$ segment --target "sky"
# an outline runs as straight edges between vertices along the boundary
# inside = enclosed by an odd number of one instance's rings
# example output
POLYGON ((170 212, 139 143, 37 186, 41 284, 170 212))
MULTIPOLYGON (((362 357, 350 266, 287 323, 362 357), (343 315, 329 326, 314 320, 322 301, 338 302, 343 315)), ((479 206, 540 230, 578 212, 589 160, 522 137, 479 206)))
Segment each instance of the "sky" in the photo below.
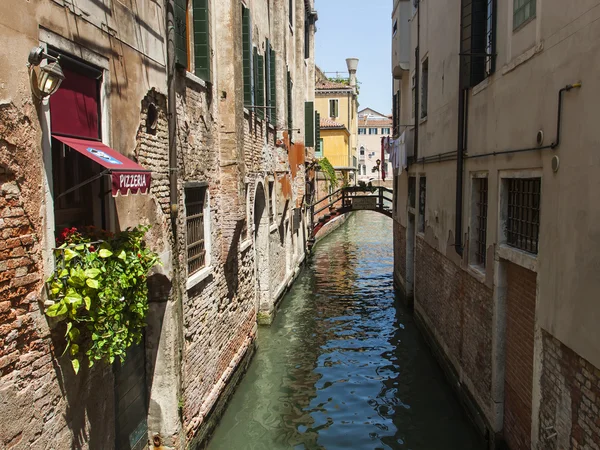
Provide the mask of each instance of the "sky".
MULTIPOLYGON (((383 114, 391 114, 392 104, 391 45, 391 17, 393 4, 391 0, 315 0, 315 7, 318 13, 315 60, 318 66, 325 72, 341 72, 339 76, 347 76, 346 57, 359 57, 357 77, 360 84, 359 109, 369 107, 383 114)), ((335 73, 325 75, 335 77, 335 73)))

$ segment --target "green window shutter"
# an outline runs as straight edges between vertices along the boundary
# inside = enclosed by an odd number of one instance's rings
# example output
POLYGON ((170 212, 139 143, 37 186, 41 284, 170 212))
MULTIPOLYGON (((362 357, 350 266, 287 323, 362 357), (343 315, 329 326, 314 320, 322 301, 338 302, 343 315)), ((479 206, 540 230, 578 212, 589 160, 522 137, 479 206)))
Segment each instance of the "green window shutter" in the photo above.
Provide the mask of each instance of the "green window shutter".
POLYGON ((314 113, 314 102, 305 102, 305 147, 315 147, 315 139, 314 132, 315 128, 314 113))
POLYGON ((257 55, 258 69, 258 86, 257 93, 258 91, 257 105, 258 107, 257 114, 259 118, 264 119, 265 115, 264 113, 265 111, 264 107, 265 105, 265 93, 264 70, 264 55, 257 55))
POLYGON ((209 0, 193 0, 194 51, 195 73, 198 77, 208 82, 211 82, 211 55, 209 26, 209 0))
POLYGON ((253 78, 252 89, 252 101, 251 106, 257 106, 258 91, 257 93, 258 85, 258 55, 257 48, 253 46, 253 57, 252 61, 253 75, 252 80, 253 78))
POLYGON ((293 91, 293 86, 290 73, 288 70, 287 75, 287 121, 288 133, 291 137, 293 126, 293 109, 292 105, 293 91))
POLYGON ((181 66, 188 68, 187 35, 187 22, 186 20, 187 0, 175 0, 174 5, 175 39, 175 45, 176 63, 181 66))
POLYGON ((265 50, 265 91, 266 99, 265 103, 267 107, 266 112, 267 121, 272 124, 272 116, 270 107, 272 102, 271 98, 271 94, 270 83, 271 82, 270 75, 270 67, 271 63, 270 56, 271 56, 270 49, 270 44, 268 39, 266 39, 265 50))
POLYGON ((314 124, 315 122, 315 138, 316 148, 315 150, 316 156, 322 157, 322 152, 323 150, 322 145, 320 121, 320 116, 319 112, 315 111, 314 124))
POLYGON ((271 94, 270 94, 272 110, 270 108, 273 125, 277 123, 277 101, 276 78, 276 55, 274 50, 270 47, 270 68, 269 66, 270 88, 271 94))
POLYGON ((251 31, 250 10, 242 5, 242 35, 243 47, 242 51, 243 57, 243 70, 244 92, 244 106, 252 106, 252 61, 251 31))

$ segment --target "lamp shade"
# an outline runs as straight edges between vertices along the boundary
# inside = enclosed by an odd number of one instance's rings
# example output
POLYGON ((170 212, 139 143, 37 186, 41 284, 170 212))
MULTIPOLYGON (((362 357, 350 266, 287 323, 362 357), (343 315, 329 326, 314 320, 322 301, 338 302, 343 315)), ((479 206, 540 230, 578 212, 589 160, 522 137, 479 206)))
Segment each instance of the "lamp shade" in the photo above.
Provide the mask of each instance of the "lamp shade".
POLYGON ((40 68, 40 73, 38 87, 39 91, 45 96, 49 96, 56 92, 60 86, 65 77, 60 66, 57 62, 52 62, 40 68))

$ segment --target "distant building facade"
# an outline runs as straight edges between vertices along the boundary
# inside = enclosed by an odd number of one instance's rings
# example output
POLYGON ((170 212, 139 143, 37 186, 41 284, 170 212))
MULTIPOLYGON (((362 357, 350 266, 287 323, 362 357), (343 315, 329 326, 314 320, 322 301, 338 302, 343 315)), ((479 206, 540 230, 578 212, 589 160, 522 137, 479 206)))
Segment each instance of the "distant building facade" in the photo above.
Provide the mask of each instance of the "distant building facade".
POLYGON ((488 436, 491 448, 530 449, 564 449, 597 448, 600 444, 600 330, 599 326, 600 254, 598 247, 600 207, 594 197, 600 190, 597 125, 599 88, 597 70, 600 60, 599 2, 528 1, 447 0, 439 2, 395 0, 391 26, 394 91, 393 127, 395 138, 405 134, 409 168, 395 176, 394 235, 396 285, 414 300, 415 315, 479 425, 488 436))
POLYGON ((382 175, 382 170, 384 170, 386 175, 386 180, 392 178, 391 170, 391 166, 389 162, 390 152, 384 149, 384 158, 382 161, 381 142, 382 138, 387 138, 392 136, 392 118, 382 114, 370 108, 365 108, 358 112, 358 164, 357 177, 358 181, 370 182, 376 180, 380 180, 382 175), (378 160, 380 160, 380 166, 376 165, 378 160))

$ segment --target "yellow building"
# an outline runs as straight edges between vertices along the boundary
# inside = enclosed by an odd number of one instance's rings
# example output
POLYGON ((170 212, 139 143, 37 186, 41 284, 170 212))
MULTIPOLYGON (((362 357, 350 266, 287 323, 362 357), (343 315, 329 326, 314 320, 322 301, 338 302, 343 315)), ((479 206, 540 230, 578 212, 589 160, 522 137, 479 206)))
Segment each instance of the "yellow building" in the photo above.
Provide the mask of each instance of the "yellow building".
POLYGON ((315 109, 319 115, 321 128, 321 139, 315 157, 327 157, 334 168, 340 171, 350 173, 349 180, 354 181, 357 164, 358 118, 358 95, 356 87, 356 68, 359 60, 352 58, 347 60, 350 77, 346 80, 330 80, 317 68, 315 99, 315 109))

